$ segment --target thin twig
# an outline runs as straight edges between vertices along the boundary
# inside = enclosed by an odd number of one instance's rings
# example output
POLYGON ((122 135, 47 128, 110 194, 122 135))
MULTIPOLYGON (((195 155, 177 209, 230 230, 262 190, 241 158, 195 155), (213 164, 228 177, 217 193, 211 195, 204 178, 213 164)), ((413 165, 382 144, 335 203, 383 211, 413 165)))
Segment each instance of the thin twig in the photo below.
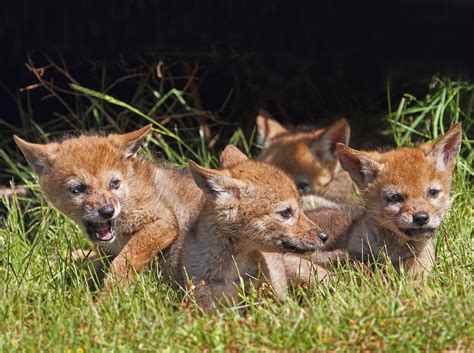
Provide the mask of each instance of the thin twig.
POLYGON ((53 89, 54 86, 46 81, 42 77, 43 72, 39 71, 35 66, 32 60, 30 55, 28 55, 28 62, 26 65, 29 70, 34 74, 40 84, 41 84, 63 104, 65 108, 69 111, 71 115, 77 118, 76 114, 74 112, 64 100, 56 93, 55 89, 53 89))
POLYGON ((19 185, 12 188, 1 186, 0 187, 0 197, 1 197, 5 196, 10 198, 14 196, 14 195, 22 197, 30 196, 31 195, 31 191, 27 186, 23 185, 19 185))

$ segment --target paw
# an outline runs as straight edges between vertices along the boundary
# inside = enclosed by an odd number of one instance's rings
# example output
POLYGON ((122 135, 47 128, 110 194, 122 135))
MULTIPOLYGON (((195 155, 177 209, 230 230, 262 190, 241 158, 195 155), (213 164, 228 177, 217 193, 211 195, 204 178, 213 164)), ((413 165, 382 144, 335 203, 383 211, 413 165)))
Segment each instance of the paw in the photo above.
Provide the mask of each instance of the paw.
POLYGON ((314 195, 310 194, 311 195, 306 195, 302 196, 302 201, 303 209, 306 211, 314 210, 324 208, 337 209, 341 207, 340 205, 334 202, 319 196, 314 195))
POLYGON ((89 261, 93 262, 99 259, 100 255, 98 251, 94 250, 87 250, 80 248, 76 249, 71 252, 71 257, 73 261, 73 262, 78 263, 85 261, 89 261))
POLYGON ((345 261, 348 257, 347 253, 343 250, 339 250, 327 251, 323 251, 317 252, 313 254, 312 259, 313 263, 317 264, 317 265, 325 267, 334 264, 345 261))
POLYGON ((347 259, 348 255, 344 250, 335 250, 333 251, 329 251, 327 255, 328 257, 328 261, 331 262, 339 262, 344 261, 347 259))
POLYGON ((192 287, 191 292, 193 296, 195 301, 203 311, 208 312, 212 312, 216 310, 216 304, 214 301, 214 294, 210 285, 203 281, 197 285, 192 287))
POLYGON ((113 261, 106 278, 104 285, 107 290, 111 290, 115 287, 120 287, 132 284, 135 280, 136 276, 135 272, 131 265, 122 257, 117 257, 113 261))

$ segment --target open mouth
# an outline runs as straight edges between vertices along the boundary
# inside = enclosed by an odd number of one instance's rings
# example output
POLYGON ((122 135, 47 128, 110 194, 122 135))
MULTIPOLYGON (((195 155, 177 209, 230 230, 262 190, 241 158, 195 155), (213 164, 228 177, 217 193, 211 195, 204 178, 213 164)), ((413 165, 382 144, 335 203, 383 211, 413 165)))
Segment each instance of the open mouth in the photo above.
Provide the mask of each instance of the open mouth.
POLYGON ((402 229, 402 232, 411 237, 419 237, 428 238, 433 236, 436 229, 432 228, 410 228, 408 229, 402 229))
POLYGON ((285 252, 289 252, 299 254, 303 254, 310 253, 314 252, 317 248, 316 244, 308 243, 304 243, 300 241, 297 241, 289 239, 281 239, 276 242, 276 244, 285 252))
POLYGON ((115 233, 114 235, 115 227, 115 220, 111 220, 104 222, 100 222, 94 223, 90 222, 86 223, 86 229, 89 236, 93 242, 100 244, 108 244, 112 242, 115 238, 115 233))

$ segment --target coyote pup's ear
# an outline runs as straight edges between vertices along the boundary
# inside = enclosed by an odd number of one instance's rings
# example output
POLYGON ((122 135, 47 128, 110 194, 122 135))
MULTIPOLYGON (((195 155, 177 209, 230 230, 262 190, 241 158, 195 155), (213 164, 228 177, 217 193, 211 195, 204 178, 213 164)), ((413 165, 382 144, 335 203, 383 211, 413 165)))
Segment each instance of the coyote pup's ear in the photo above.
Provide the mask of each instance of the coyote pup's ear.
POLYGON ((136 155, 146 137, 152 128, 152 123, 140 129, 129 133, 123 134, 109 134, 108 138, 121 146, 124 151, 124 156, 126 160, 136 155))
POLYGON ((440 171, 452 170, 455 165, 455 159, 459 152, 460 151, 462 135, 462 127, 461 123, 457 123, 442 136, 433 142, 426 144, 421 148, 428 149, 427 153, 427 157, 431 159, 435 164, 437 169, 440 171))
POLYGON ((219 158, 220 163, 221 167, 226 168, 239 164, 243 162, 248 161, 248 157, 237 148, 236 146, 232 145, 227 145, 222 152, 219 158))
POLYGON ((58 143, 40 144, 36 144, 28 142, 15 135, 13 137, 16 143, 24 155, 26 159, 29 164, 38 175, 48 171, 52 166, 54 162, 56 152, 58 147, 58 143))
POLYGON ((325 161, 333 161, 337 159, 336 150, 336 144, 341 143, 347 145, 349 144, 350 136, 350 127, 346 119, 342 118, 331 125, 319 136, 316 139, 310 146, 311 150, 314 154, 320 158, 325 161))
POLYGON ((238 200, 240 194, 240 190, 245 187, 245 183, 241 181, 231 177, 227 170, 215 170, 203 167, 200 166, 190 159, 188 163, 194 179, 198 187, 202 189, 206 198, 220 204, 226 204, 232 201, 238 200))
POLYGON ((287 129, 285 128, 272 117, 269 113, 262 109, 261 109, 256 119, 257 131, 258 132, 257 137, 257 142, 262 145, 266 147, 269 145, 271 140, 275 137, 283 133, 287 132, 287 129))
POLYGON ((343 169, 348 172, 355 183, 362 189, 376 179, 378 173, 382 170, 382 165, 378 162, 358 151, 350 148, 343 144, 339 143, 336 147, 337 155, 343 169))

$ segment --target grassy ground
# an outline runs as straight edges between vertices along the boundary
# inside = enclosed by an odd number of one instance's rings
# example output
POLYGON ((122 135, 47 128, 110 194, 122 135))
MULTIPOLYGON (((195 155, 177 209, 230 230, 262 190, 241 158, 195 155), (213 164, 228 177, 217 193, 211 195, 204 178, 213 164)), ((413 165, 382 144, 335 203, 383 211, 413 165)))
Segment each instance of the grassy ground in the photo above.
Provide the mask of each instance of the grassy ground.
MULTIPOLYGON (((30 198, 2 198, 0 240, 0 351, 188 351, 212 350, 221 351, 401 351, 405 352, 455 350, 468 352, 474 350, 473 229, 472 141, 465 134, 462 155, 457 166, 453 192, 454 202, 451 211, 437 234, 437 267, 426 282, 415 284, 390 269, 384 277, 379 270, 371 273, 364 269, 338 268, 329 283, 316 285, 307 292, 296 287, 285 305, 277 303, 268 288, 254 290, 246 294, 241 305, 211 314, 203 314, 198 307, 183 305, 183 293, 177 292, 160 280, 159 270, 154 263, 134 287, 110 295, 107 300, 98 302, 85 283, 89 275, 87 266, 74 264, 70 254, 72 249, 89 246, 77 227, 53 208, 42 198, 33 176, 18 153, 8 148, 0 150, 5 168, 3 174, 29 186, 34 193, 30 198)), ((409 144, 414 140, 435 137, 456 120, 463 120, 465 131, 472 131, 473 85, 436 80, 426 98, 420 99, 407 95, 389 113, 391 131, 397 144, 409 144)), ((168 129, 158 123, 150 112, 76 85, 73 90, 85 93, 86 105, 76 104, 78 119, 96 119, 101 114, 106 116, 97 126, 117 128, 131 128, 123 123, 107 124, 107 109, 114 107, 134 116, 136 125, 142 125, 151 120, 158 134, 147 142, 157 145, 173 163, 181 165, 189 156, 205 164, 215 161, 204 136, 201 129, 201 139, 193 140, 177 135, 179 129, 168 129)), ((36 136, 38 142, 56 128, 50 126, 40 127, 32 124, 27 110, 23 110, 25 129, 17 132, 36 136)), ((251 142, 244 139, 240 129, 230 136, 231 142, 240 143, 248 153, 252 150, 251 142)), ((70 116, 65 120, 72 126, 82 121, 70 116)), ((187 110, 186 96, 181 96, 182 109, 187 110)), ((179 97, 181 92, 170 93, 179 97)))

